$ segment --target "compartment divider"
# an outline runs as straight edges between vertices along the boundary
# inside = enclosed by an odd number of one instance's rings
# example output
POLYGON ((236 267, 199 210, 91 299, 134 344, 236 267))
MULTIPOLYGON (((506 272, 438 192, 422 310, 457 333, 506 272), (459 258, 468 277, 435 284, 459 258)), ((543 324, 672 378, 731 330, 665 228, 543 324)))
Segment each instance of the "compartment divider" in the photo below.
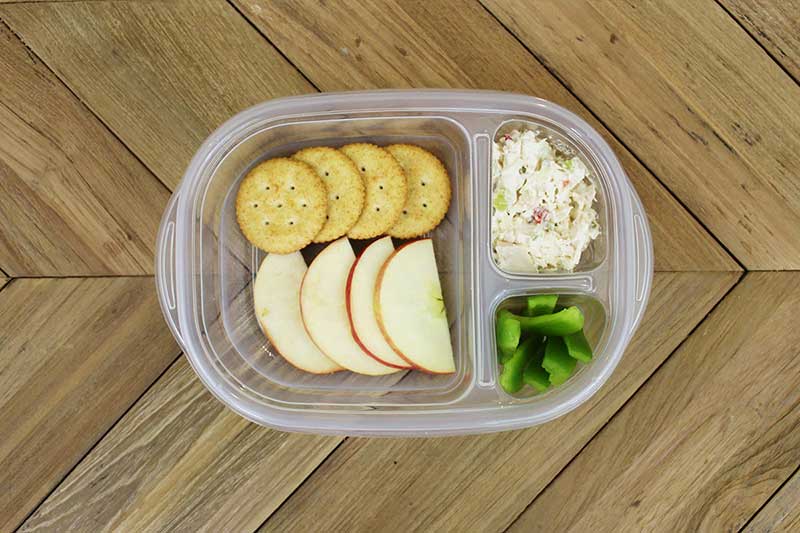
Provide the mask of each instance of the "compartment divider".
POLYGON ((497 289, 496 283, 487 282, 486 275, 493 276, 492 268, 489 263, 487 241, 489 233, 490 216, 488 200, 491 186, 490 171, 492 141, 487 132, 473 135, 473 175, 476 183, 473 190, 477 190, 473 200, 473 212, 478 214, 473 228, 477 228, 477 235, 472 235, 475 246, 473 253, 473 270, 476 274, 477 288, 473 293, 474 324, 476 353, 476 376, 477 386, 481 388, 494 388, 496 381, 496 362, 493 348, 494 336, 491 331, 493 319, 489 311, 497 289))

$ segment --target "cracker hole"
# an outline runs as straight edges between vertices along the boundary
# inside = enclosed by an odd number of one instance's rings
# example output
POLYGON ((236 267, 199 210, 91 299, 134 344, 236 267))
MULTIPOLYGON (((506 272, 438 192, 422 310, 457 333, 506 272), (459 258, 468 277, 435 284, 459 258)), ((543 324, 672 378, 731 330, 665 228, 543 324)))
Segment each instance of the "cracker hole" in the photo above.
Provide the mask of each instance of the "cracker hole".
POLYGON ((383 185, 379 185, 379 189, 382 190, 384 189, 383 185))
POLYGON ((403 213, 405 215, 409 214, 408 213, 407 210, 403 210, 402 214, 403 213))
POLYGON ((329 218, 328 214, 327 216, 326 214, 326 220, 330 219, 329 218))
POLYGON ((277 208, 282 208, 282 204, 280 203, 278 203, 277 206, 277 208))
POLYGON ((422 186, 426 186, 426 184, 423 180, 421 183, 422 186))
POLYGON ((293 185, 291 185, 290 188, 290 190, 295 190, 295 186, 293 185))
POLYGON ((267 185, 265 188, 265 190, 269 191, 270 190, 270 186, 267 185))
POLYGON ((266 226, 270 224, 269 221, 265 220, 264 223, 265 227, 266 226))
POLYGON ((289 225, 294 225, 294 221, 289 221, 289 225))
POLYGON ((260 207, 258 206, 260 205, 256 202, 257 203, 253 203, 253 207, 256 208, 260 207))
POLYGON ((380 208, 378 207, 377 206, 375 210, 377 211, 380 211, 380 208))
POLYGON ((361 172, 366 172, 365 166, 364 168, 362 165, 361 170, 361 172))
POLYGON ((303 208, 307 207, 307 205, 308 204, 304 203, 302 205, 303 208))
POLYGON ((337 194, 335 197, 336 200, 339 200, 340 198, 339 194, 338 196, 337 194))
POLYGON ((423 208, 427 208, 427 204, 425 203, 422 204, 423 208))
POLYGON ((326 177, 329 176, 329 172, 326 171, 324 174, 326 177))

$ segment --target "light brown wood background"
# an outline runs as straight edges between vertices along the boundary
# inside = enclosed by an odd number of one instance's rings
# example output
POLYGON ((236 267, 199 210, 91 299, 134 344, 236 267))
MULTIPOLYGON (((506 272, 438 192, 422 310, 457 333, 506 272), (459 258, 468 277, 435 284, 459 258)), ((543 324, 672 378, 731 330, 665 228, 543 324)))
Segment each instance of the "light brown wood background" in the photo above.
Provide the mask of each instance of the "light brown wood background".
POLYGON ((739 531, 796 531, 800 526, 800 338, 797 327, 800 275, 800 9, 797 0, 606 0, 342 0, 0 1, 0 531, 739 531), (618 370, 594 398, 574 412, 542 427, 491 435, 429 439, 367 439, 288 434, 250 424, 219 404, 196 379, 162 321, 153 285, 154 242, 160 216, 189 159, 205 137, 229 116, 253 104, 288 94, 386 87, 462 87, 506 90, 548 98, 586 118, 614 148, 646 206, 655 241, 656 271, 649 309, 618 370))

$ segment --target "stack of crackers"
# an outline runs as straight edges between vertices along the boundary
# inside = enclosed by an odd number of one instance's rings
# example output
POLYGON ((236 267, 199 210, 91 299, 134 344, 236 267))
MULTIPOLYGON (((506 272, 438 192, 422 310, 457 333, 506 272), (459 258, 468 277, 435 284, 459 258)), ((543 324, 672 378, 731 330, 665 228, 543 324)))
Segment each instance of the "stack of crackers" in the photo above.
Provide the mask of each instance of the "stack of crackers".
POLYGON ((354 239, 368 239, 383 235, 404 239, 419 237, 431 231, 441 222, 448 210, 451 197, 450 179, 444 166, 436 156, 418 146, 407 144, 393 144, 384 148, 368 143, 353 143, 337 149, 329 147, 314 147, 301 150, 290 157, 274 158, 258 164, 246 175, 239 188, 236 203, 237 220, 244 235, 255 246, 269 253, 287 254, 300 250, 312 242, 322 243, 334 240, 345 235, 354 239))

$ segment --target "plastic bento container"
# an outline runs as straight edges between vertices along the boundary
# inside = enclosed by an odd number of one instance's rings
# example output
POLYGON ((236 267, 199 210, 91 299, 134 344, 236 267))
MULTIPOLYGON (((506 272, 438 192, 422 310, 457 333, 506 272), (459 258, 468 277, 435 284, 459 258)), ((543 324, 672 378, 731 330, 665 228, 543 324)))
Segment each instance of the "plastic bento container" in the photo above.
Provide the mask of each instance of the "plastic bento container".
MULTIPOLYGON (((282 430, 329 434, 388 436, 453 435, 507 430, 538 425, 571 411, 594 394, 613 372, 644 312, 652 280, 653 262, 652 243, 647 220, 639 199, 613 152, 596 131, 574 114, 550 102, 528 96, 497 92, 454 90, 391 90, 312 95, 271 100, 242 112, 225 123, 204 142, 192 160, 165 213, 158 236, 156 274, 159 298, 167 323, 202 382, 224 404, 251 421, 282 430), (237 227, 234 204, 238 183, 252 166, 267 158, 291 154, 302 147, 318 145, 340 146, 357 140, 383 144, 402 142, 415 143, 435 153, 448 169, 453 185, 452 205, 444 221, 432 233, 451 331, 457 372, 450 375, 429 375, 415 370, 375 378, 343 372, 322 376, 299 372, 274 351, 259 327, 253 308, 252 282, 264 254, 246 241, 237 227), (501 271, 492 260, 489 237, 491 210, 490 158, 494 138, 515 127, 533 128, 580 156, 590 169, 598 190, 597 208, 603 234, 587 249, 575 273, 514 274, 501 271), (581 367, 566 383, 541 395, 527 390, 512 396, 500 389, 493 321, 498 307, 512 305, 515 298, 534 293, 558 293, 584 310, 587 336, 595 348, 595 360, 581 367)), ((303 252, 308 262, 320 248, 310 247, 303 252)))

